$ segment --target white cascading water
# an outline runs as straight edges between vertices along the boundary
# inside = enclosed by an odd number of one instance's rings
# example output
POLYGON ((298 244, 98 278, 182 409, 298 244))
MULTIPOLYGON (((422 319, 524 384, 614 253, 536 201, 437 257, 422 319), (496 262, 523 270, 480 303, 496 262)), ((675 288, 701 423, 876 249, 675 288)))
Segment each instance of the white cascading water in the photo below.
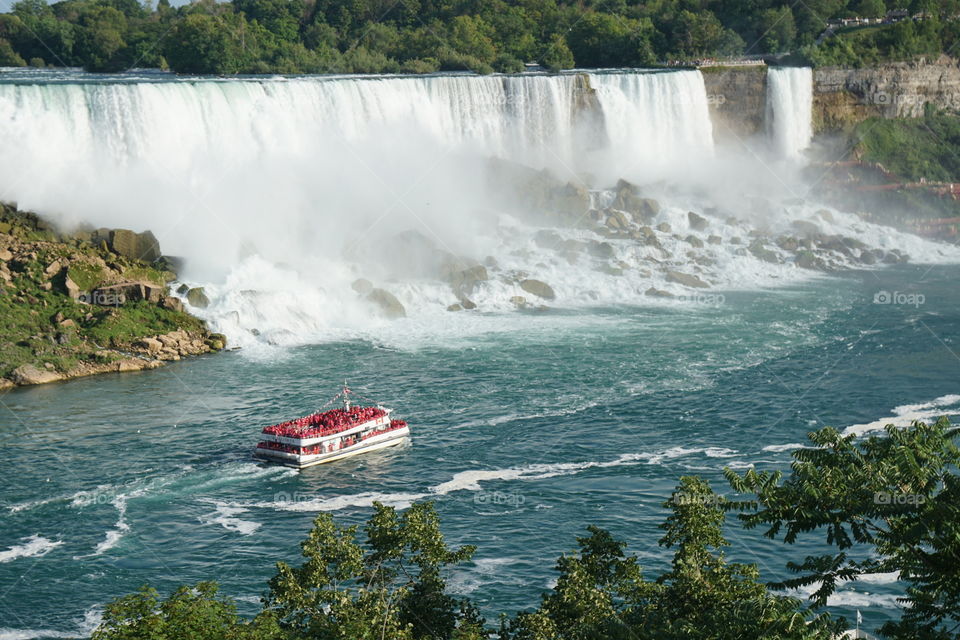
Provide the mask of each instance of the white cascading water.
POLYGON ((767 103, 766 114, 768 135, 775 152, 780 158, 795 159, 809 146, 812 139, 812 97, 813 87, 812 70, 807 67, 773 67, 768 70, 767 81, 767 103))
MULTIPOLYGON (((393 239, 398 232, 413 229, 442 251, 479 260, 494 255, 500 269, 471 296, 483 310, 511 310, 510 298, 524 294, 507 274, 525 272, 554 286, 557 305, 664 301, 643 296, 650 286, 681 293, 684 288, 664 278, 667 268, 698 272, 717 287, 775 284, 797 276, 792 264, 770 265, 745 254, 733 241, 749 235, 749 225, 727 221, 745 213, 741 194, 712 215, 711 181, 731 186, 716 165, 706 91, 699 71, 590 73, 591 94, 581 75, 393 77, 79 82, 70 75, 55 82, 0 82, 0 199, 71 222, 154 231, 165 253, 188 258, 182 279, 205 286, 213 304, 198 313, 237 344, 307 342, 386 326, 373 307, 350 289, 355 278, 366 277, 398 296, 410 315, 433 318, 433 327, 484 321, 483 316, 449 314, 444 310, 457 299, 438 275, 399 264, 393 239), (499 210, 498 185, 489 183, 485 169, 489 156, 498 156, 577 180, 589 175, 594 187, 610 187, 622 176, 639 184, 662 183, 644 190, 664 205, 650 227, 668 223, 672 231, 654 231, 663 250, 624 240, 612 241, 613 257, 565 256, 532 240, 537 229, 499 210), (710 270, 690 263, 688 210, 714 216, 708 231, 723 241, 699 248, 710 270), (677 192, 697 179, 697 196, 677 192)), ((789 130, 792 148, 800 148, 809 137, 809 93, 782 74, 809 75, 809 70, 773 70, 771 99, 778 135, 789 130)), ((834 232, 856 233, 875 246, 908 246, 908 241, 871 228, 843 229, 860 221, 837 214, 834 232)), ((790 218, 809 217, 814 210, 770 206, 762 224, 789 230, 790 218)), ((588 230, 559 230, 572 243, 605 240, 588 230)), ((737 194, 750 171, 738 172, 737 194)), ((937 252, 926 247, 914 253, 936 258, 937 252)))
POLYGON ((595 88, 607 122, 607 132, 610 138, 604 155, 616 163, 616 171, 622 176, 639 175, 646 179, 674 174, 713 154, 713 135, 704 80, 700 71, 677 71, 662 73, 616 73, 591 75, 591 85, 595 88))

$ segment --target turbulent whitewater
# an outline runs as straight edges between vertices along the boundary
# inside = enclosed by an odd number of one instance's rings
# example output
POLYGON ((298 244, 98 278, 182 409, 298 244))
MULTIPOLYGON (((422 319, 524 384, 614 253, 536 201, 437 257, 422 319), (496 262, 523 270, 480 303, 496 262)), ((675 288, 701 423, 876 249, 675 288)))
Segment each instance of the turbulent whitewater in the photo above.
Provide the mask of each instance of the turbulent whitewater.
MULTIPOLYGON (((527 277, 548 282, 557 294, 552 306, 567 307, 613 303, 664 304, 664 295, 686 296, 691 290, 668 273, 691 273, 719 290, 782 285, 814 275, 795 266, 793 253, 771 245, 768 254, 745 248, 756 228, 771 236, 795 234, 797 224, 860 240, 882 251, 898 248, 916 261, 947 262, 957 259, 956 252, 823 208, 806 198, 792 167, 778 167, 757 158, 794 157, 810 142, 810 69, 770 69, 767 138, 755 141, 757 152, 733 155, 715 145, 706 90, 700 71, 578 73, 522 76, 320 77, 225 80, 172 79, 168 76, 98 80, 69 74, 55 82, 38 83, 34 76, 0 85, 0 198, 72 223, 153 230, 167 254, 187 258, 181 277, 191 285, 205 285, 213 304, 197 311, 235 344, 315 342, 382 328, 375 309, 353 292, 351 282, 364 277, 394 293, 412 315, 435 327, 449 305, 459 302, 446 281, 414 259, 399 257, 396 235, 413 229, 434 252, 488 265, 491 277, 470 294, 483 311, 511 311, 525 294, 517 283, 527 277), (605 236, 603 213, 574 212, 578 218, 545 241, 538 233, 550 225, 509 200, 506 187, 488 176, 488 162, 493 157, 551 173, 574 189, 588 190, 594 207, 615 205, 614 185, 623 177, 660 202, 659 212, 644 224, 644 243, 605 236), (560 245, 603 248, 578 255, 557 249, 560 245), (707 227, 692 228, 689 210, 706 219, 707 227)), ((851 257, 837 252, 828 262, 842 269, 851 257)))

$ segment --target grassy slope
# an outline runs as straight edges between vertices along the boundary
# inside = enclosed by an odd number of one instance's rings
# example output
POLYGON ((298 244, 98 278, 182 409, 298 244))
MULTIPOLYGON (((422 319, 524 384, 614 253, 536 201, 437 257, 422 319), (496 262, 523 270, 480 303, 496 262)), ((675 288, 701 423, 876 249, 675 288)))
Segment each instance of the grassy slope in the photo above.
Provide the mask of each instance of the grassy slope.
POLYGON ((146 301, 130 302, 118 307, 103 307, 76 302, 64 293, 62 273, 49 278, 43 270, 54 261, 101 260, 105 258, 120 269, 99 269, 82 265, 71 266, 70 275, 79 277, 81 290, 87 291, 104 281, 118 278, 162 283, 167 275, 147 264, 128 261, 87 243, 74 241, 60 242, 52 232, 32 229, 29 220, 15 217, 8 210, 0 212, 9 221, 15 221, 10 233, 0 235, 0 246, 12 243, 19 248, 29 248, 35 258, 10 261, 12 283, 0 285, 0 377, 6 377, 20 364, 31 363, 42 368, 45 363, 51 363, 59 372, 66 373, 83 361, 101 364, 122 357, 115 349, 122 350, 138 339, 181 329, 195 333, 207 333, 203 322, 183 312, 170 310, 146 301), (72 327, 64 327, 59 322, 70 319, 76 324, 72 327), (49 291, 41 287, 46 281, 52 285, 49 291))

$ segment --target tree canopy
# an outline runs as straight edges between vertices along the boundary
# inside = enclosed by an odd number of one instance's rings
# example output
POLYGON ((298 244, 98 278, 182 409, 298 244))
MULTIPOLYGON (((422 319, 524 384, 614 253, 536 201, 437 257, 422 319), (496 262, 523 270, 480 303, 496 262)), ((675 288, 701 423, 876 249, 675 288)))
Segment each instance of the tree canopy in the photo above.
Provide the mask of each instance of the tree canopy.
POLYGON ((911 3, 916 19, 839 33, 816 44, 831 19, 854 16, 875 18, 901 6, 892 0, 816 0, 800 3, 775 0, 657 0, 648 3, 635 0, 380 0, 199 0, 173 9, 168 0, 159 0, 155 7, 132 0, 62 0, 49 5, 43 0, 19 0, 8 14, 0 14, 0 65, 79 66, 92 71, 118 71, 131 68, 168 68, 181 73, 235 74, 240 73, 406 72, 421 73, 445 70, 512 73, 524 70, 524 62, 538 62, 549 69, 652 66, 672 61, 690 62, 707 57, 792 53, 813 64, 863 65, 886 59, 905 59, 949 50, 958 41, 960 0, 927 0, 911 3))

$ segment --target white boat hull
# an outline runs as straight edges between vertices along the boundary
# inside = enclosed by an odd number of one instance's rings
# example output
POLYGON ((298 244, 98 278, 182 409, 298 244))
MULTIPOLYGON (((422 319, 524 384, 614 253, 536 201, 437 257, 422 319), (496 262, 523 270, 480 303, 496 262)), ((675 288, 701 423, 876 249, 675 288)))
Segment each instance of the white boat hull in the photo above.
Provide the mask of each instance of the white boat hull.
POLYGON ((361 454, 401 444, 410 434, 409 427, 403 427, 362 441, 350 446, 334 451, 316 454, 299 454, 269 449, 259 448, 255 449, 254 456, 261 459, 299 469, 335 461, 361 454))

